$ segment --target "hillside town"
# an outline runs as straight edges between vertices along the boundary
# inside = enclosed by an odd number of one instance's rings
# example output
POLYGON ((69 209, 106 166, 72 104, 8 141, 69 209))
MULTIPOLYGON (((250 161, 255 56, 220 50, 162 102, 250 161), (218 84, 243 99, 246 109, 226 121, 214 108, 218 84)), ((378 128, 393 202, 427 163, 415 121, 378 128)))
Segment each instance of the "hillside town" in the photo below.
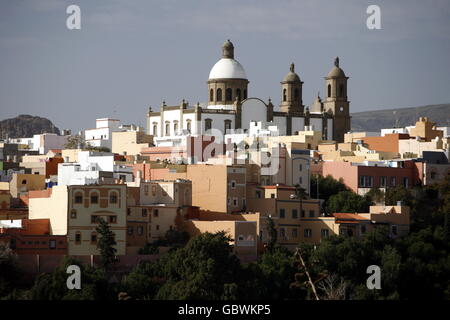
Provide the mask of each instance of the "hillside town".
POLYGON ((87 263, 94 263, 98 258, 99 222, 104 221, 113 234, 118 264, 130 267, 143 260, 157 258, 144 249, 159 244, 161 253, 167 248, 170 235, 182 234, 192 238, 202 234, 223 231, 229 235, 234 254, 243 262, 256 261, 273 242, 293 252, 301 243, 316 245, 334 235, 343 235, 357 239, 381 226, 387 227, 391 238, 402 238, 410 232, 410 207, 401 201, 387 204, 384 197, 374 197, 399 187, 407 189, 441 183, 450 176, 449 152, 450 148, 450 127, 437 127, 428 117, 419 117, 416 123, 400 128, 386 128, 378 132, 351 132, 350 104, 347 87, 348 79, 337 57, 325 79, 325 97, 318 96, 309 107, 304 105, 302 98, 302 82, 292 63, 286 76, 281 82, 281 97, 279 106, 251 95, 245 70, 234 57, 234 45, 228 40, 222 45, 222 57, 211 70, 207 84, 207 102, 191 105, 183 99, 176 105, 168 106, 164 100, 157 111, 142 109, 147 119, 147 128, 109 118, 92 119, 94 128, 85 129, 76 134, 64 129, 60 135, 52 133, 37 134, 32 137, 10 138, 4 137, 0 144, 0 242, 6 243, 18 257, 19 266, 32 273, 51 271, 67 256, 75 257, 87 263), (370 200, 363 211, 332 209, 326 202, 319 181, 324 179, 338 180, 352 196, 370 200))

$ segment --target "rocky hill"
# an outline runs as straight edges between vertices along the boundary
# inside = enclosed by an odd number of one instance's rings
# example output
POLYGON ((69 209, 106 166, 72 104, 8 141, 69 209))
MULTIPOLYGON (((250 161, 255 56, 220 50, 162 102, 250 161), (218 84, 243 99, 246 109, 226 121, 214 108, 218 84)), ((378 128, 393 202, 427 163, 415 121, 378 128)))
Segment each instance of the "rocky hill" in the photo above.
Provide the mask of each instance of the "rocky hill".
POLYGON ((352 117, 351 122, 353 131, 379 131, 383 128, 391 128, 395 126, 402 127, 415 124, 419 117, 427 117, 432 121, 436 122, 438 126, 450 126, 450 104, 441 104, 437 105, 430 105, 424 106, 403 108, 379 110, 375 111, 360 112, 351 114, 352 117))
POLYGON ((35 134, 48 133, 55 133, 59 134, 60 130, 49 120, 45 118, 36 116, 26 115, 19 115, 17 117, 0 121, 0 137, 4 139, 5 137, 14 138, 31 137, 35 134))

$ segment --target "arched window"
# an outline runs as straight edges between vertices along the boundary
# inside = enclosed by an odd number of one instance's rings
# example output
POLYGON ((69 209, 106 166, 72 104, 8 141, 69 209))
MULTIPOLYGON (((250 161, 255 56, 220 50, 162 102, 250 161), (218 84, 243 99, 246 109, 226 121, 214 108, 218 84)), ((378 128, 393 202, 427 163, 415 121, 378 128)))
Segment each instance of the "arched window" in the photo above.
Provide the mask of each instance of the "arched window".
POLYGON ((165 127, 165 135, 168 136, 170 135, 170 123, 168 122, 166 122, 165 127))
POLYGON ((222 92, 221 88, 218 88, 216 94, 216 101, 222 101, 222 92))
POLYGON ((231 88, 227 88, 226 91, 226 101, 232 101, 232 90, 231 88))
POLYGON ((214 90, 212 89, 210 89, 210 101, 213 101, 214 99, 214 90))
POLYGON ((225 134, 226 132, 227 134, 227 131, 231 129, 231 120, 228 119, 224 121, 225 134))
POLYGON ((153 135, 156 136, 157 136, 157 125, 155 122, 153 125, 153 135))
POLYGON ((207 131, 211 130, 212 126, 212 119, 205 119, 205 131, 207 131))
POLYGON ((110 205, 111 204, 117 204, 118 201, 118 197, 116 192, 111 192, 109 198, 110 205))
POLYGON ((74 202, 77 204, 82 204, 83 202, 83 194, 81 192, 77 192, 75 195, 74 202))
POLYGON ((247 91, 245 88, 244 93, 244 97, 242 98, 247 99, 247 91))
POLYGON ((176 134, 178 130, 178 121, 174 121, 174 125, 173 126, 174 130, 174 134, 176 134))
POLYGON ((343 84, 340 84, 339 87, 339 97, 343 97, 344 95, 344 88, 343 84))
POLYGON ((99 197, 97 192, 93 192, 92 194, 91 192, 90 199, 91 204, 98 204, 99 197))
POLYGON ((328 88, 328 97, 331 97, 331 86, 329 83, 328 88))
POLYGON ((187 120, 186 125, 187 130, 190 134, 191 132, 191 120, 187 120))
POLYGON ((287 99, 286 92, 288 91, 285 89, 283 89, 283 101, 286 101, 287 99))
POLYGON ((297 101, 299 98, 299 90, 297 87, 294 91, 294 101, 297 101))
POLYGON ((239 89, 236 90, 236 95, 238 100, 241 101, 241 90, 239 89))

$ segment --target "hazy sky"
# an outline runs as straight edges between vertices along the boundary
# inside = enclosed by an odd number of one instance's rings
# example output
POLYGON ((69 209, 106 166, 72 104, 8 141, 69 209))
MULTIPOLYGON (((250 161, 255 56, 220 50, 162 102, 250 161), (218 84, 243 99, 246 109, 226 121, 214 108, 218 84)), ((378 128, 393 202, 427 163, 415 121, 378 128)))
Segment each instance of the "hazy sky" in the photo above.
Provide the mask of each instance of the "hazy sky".
POLYGON ((244 67, 250 80, 249 95, 280 103, 280 83, 293 61, 303 82, 304 105, 310 105, 318 92, 324 93, 324 77, 332 67, 335 56, 339 56, 341 66, 349 77, 349 93, 351 112, 393 107, 415 106, 450 102, 450 0, 367 1, 363 0, 330 1, 312 0, 298 1, 234 0, 160 0, 0 0, 0 119, 26 114, 48 117, 60 128, 76 130, 93 127, 97 117, 116 117, 127 123, 145 124, 145 114, 150 104, 156 111, 163 100, 169 105, 179 104, 184 97, 192 104, 207 100, 207 80, 210 69, 221 56, 220 46, 228 38, 235 44, 235 57, 244 67), (72 3, 81 7, 81 30, 67 30, 66 25, 66 7, 72 3), (381 9, 381 30, 369 30, 366 26, 368 4, 378 4, 381 9))

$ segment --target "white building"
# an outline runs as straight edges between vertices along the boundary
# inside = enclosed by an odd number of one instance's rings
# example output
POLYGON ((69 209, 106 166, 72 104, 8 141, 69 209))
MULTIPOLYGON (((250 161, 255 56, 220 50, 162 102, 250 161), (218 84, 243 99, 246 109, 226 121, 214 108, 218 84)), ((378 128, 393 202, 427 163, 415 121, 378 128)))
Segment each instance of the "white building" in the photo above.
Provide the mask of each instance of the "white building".
POLYGON ((326 98, 323 102, 318 96, 309 109, 303 105, 302 94, 302 87, 303 83, 291 64, 290 70, 281 83, 281 103, 276 110, 270 99, 267 103, 257 97, 248 97, 248 81, 246 73, 243 67, 234 57, 234 46, 228 39, 222 47, 222 57, 213 67, 210 71, 208 81, 208 102, 191 106, 184 99, 180 105, 168 106, 163 102, 159 112, 154 112, 150 107, 147 116, 147 133, 153 135, 157 146, 167 145, 170 139, 182 144, 180 136, 187 135, 203 135, 214 129, 226 134, 233 129, 249 130, 251 121, 273 122, 278 128, 281 135, 291 135, 304 130, 306 126, 312 126, 314 130, 322 133, 324 140, 330 140, 343 141, 345 133, 350 130, 350 122, 349 103, 347 95, 347 82, 348 78, 339 66, 339 58, 336 58, 334 66, 325 78, 326 98))
POLYGON ((86 143, 94 147, 105 147, 111 150, 112 148, 112 132, 123 131, 120 127, 120 120, 114 119, 104 118, 96 119, 96 128, 90 129, 86 129, 84 132, 84 138, 86 143))
POLYGON ((47 154, 49 150, 59 149, 63 149, 65 144, 67 143, 68 135, 58 135, 54 133, 45 133, 43 134, 39 134, 35 135, 31 138, 22 138, 8 139, 9 143, 11 143, 27 145, 30 151, 37 151, 41 154, 47 154))
POLYGON ((114 155, 110 153, 106 153, 87 151, 80 151, 78 154, 78 162, 66 162, 58 165, 58 185, 82 185, 100 183, 112 183, 117 180, 121 180, 125 182, 129 182, 133 181, 133 172, 132 167, 116 164, 114 161, 114 155))

